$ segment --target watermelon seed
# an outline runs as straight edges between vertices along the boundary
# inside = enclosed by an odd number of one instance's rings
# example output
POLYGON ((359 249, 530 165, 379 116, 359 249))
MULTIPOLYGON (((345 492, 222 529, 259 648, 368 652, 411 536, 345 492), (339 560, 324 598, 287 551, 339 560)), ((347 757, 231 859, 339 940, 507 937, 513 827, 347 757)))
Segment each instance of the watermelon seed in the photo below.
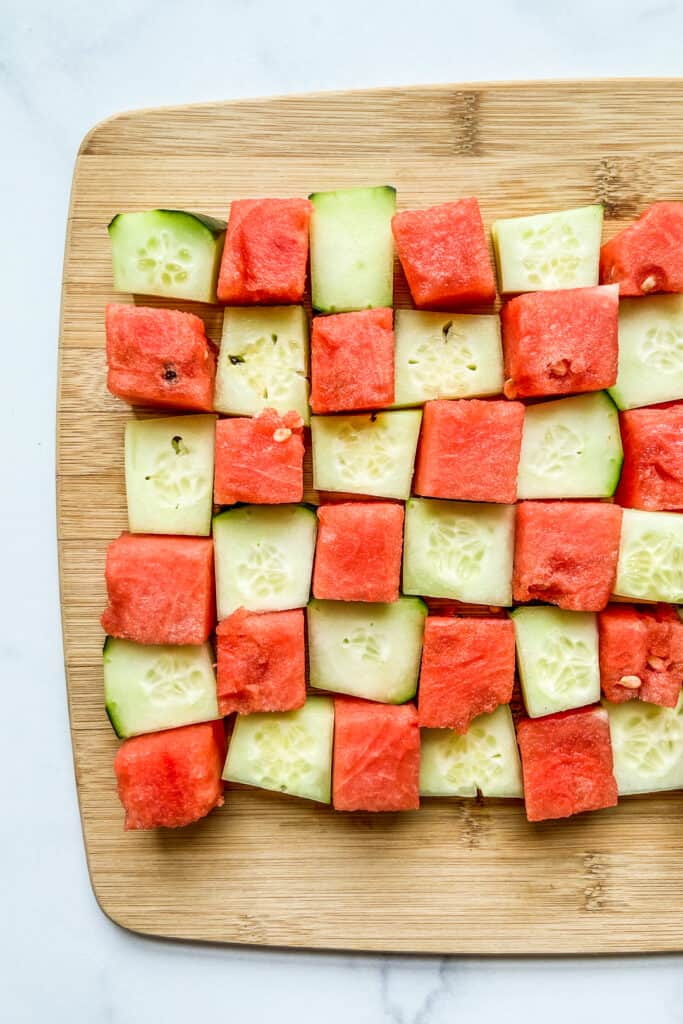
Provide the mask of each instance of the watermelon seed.
POLYGON ((620 678, 619 685, 623 686, 629 689, 638 689, 641 685, 641 680, 638 676, 634 675, 627 675, 620 678))
POLYGON ((178 375, 174 368, 168 365, 164 368, 163 379, 167 381, 173 381, 177 379, 178 375))
POLYGON ((276 429, 273 435, 273 439, 277 442, 283 442, 287 440, 292 434, 291 429, 284 427, 276 429))
POLYGON ((666 662, 660 657, 652 656, 647 659, 647 663, 649 667, 656 671, 663 671, 666 667, 666 662))

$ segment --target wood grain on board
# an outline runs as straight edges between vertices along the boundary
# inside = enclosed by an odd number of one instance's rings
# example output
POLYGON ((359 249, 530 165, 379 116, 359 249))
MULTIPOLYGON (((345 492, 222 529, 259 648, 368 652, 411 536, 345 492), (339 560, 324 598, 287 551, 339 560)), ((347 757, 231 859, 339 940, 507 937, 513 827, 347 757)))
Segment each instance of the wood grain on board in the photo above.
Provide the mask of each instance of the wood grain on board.
MULTIPOLYGON (((65 655, 75 766, 89 869, 95 894, 104 912, 124 927, 155 935, 278 946, 444 953, 585 953, 683 949, 683 800, 679 794, 625 799, 617 809, 544 825, 528 825, 519 802, 425 800, 421 811, 397 815, 347 815, 272 794, 230 787, 223 808, 195 826, 174 832, 125 833, 111 768, 117 744, 103 710, 99 618, 105 595, 102 573, 106 544, 126 526, 122 462, 123 425, 132 412, 105 391, 103 307, 122 298, 113 292, 106 224, 116 212, 156 207, 187 208, 224 218, 234 197, 305 195, 317 189, 388 183, 397 186, 400 209, 476 194, 488 228, 492 219, 597 202, 605 203, 607 238, 653 200, 683 199, 683 80, 618 81, 435 86, 218 103, 125 113, 94 127, 81 146, 75 168, 64 268, 58 407, 58 521, 65 655)), ((195 306, 214 341, 220 338, 220 309, 195 306)), ((397 273, 397 304, 407 305, 405 284, 397 273)))

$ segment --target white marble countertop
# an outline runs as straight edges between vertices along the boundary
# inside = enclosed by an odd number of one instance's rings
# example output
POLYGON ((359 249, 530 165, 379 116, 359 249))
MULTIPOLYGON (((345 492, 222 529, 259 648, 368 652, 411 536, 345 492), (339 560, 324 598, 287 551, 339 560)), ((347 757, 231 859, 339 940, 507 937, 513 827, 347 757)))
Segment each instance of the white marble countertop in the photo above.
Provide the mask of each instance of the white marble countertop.
POLYGON ((3 696, 0 946, 0 1017, 9 1024, 47 1020, 54 1024, 130 1024, 140 1021, 186 1022, 189 1013, 258 1023, 275 1015, 283 1023, 315 1020, 420 1024, 507 1019, 526 1023, 605 1020, 674 1022, 683 1020, 683 960, 678 957, 508 961, 320 955, 195 946, 143 939, 114 927, 98 910, 88 884, 73 778, 61 652, 54 521, 54 414, 57 330, 64 230, 73 162, 80 139, 95 122, 120 109, 252 95, 378 85, 519 78, 681 74, 683 4, 669 0, 577 0, 572 4, 516 0, 461 5, 455 0, 395 0, 393 5, 347 0, 342 5, 280 0, 221 0, 188 4, 170 0, 121 0, 110 7, 83 0, 2 0, 0 42, 0 192, 3 204, 1 253, 3 398, 0 684, 3 696))

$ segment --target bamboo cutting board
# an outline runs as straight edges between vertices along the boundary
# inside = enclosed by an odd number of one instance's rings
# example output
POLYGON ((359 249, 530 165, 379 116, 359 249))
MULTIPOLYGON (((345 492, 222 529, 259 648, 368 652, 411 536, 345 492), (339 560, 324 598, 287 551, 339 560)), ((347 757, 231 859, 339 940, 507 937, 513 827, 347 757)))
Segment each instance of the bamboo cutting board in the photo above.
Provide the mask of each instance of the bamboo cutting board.
MULTIPOLYGON (((177 832, 125 833, 111 768, 117 744, 103 710, 99 616, 104 604, 103 564, 106 544, 126 526, 123 474, 123 428, 130 411, 105 390, 103 306, 118 298, 112 290, 107 223, 116 212, 157 207, 186 208, 225 218, 232 197, 305 195, 315 190, 366 184, 394 184, 403 209, 476 193, 488 228, 493 219, 602 201, 608 237, 653 200, 683 199, 683 80, 439 86, 221 103, 126 113, 97 125, 84 140, 76 161, 64 267, 58 406, 58 525, 65 655, 75 766, 89 869, 95 894, 105 914, 129 929, 155 935, 265 945, 440 953, 580 953, 683 950, 683 796, 626 798, 617 809, 555 823, 529 826, 518 802, 424 801, 422 811, 397 815, 345 815, 266 792, 229 789, 224 807, 196 825, 177 832)), ((211 337, 220 338, 220 310, 201 307, 211 337)), ((397 276, 397 303, 406 306, 406 288, 397 276)))

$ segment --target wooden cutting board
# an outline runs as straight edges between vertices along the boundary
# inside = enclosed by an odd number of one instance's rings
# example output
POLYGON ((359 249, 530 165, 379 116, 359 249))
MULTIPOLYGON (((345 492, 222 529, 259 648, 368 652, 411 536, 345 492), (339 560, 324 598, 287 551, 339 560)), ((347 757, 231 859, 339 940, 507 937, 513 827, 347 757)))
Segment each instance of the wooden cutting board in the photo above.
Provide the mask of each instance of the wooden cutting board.
MULTIPOLYGON (((174 832, 125 833, 113 780, 112 759, 118 744, 104 714, 100 654, 103 637, 98 622, 105 598, 102 572, 106 545, 126 524, 122 463, 124 423, 131 412, 105 390, 103 307, 119 297, 112 290, 107 221, 118 211, 184 207, 224 218, 233 197, 306 195, 315 189, 393 183, 402 209, 477 194, 488 227, 493 219, 602 201, 608 237, 653 200, 683 197, 683 80, 444 86, 302 96, 151 110, 119 115, 95 127, 85 138, 76 161, 65 255, 58 400, 58 525, 65 655, 75 767, 90 875, 97 899, 107 916, 129 929, 155 935, 264 945, 440 953, 581 953, 683 950, 683 796, 626 798, 618 808, 563 822, 529 826, 518 802, 426 801, 419 812, 396 815, 345 815, 265 792, 229 789, 224 807, 196 826, 174 832)), ((215 341, 220 337, 220 309, 199 308, 215 341)), ((397 304, 407 305, 405 286, 397 275, 397 304)))

